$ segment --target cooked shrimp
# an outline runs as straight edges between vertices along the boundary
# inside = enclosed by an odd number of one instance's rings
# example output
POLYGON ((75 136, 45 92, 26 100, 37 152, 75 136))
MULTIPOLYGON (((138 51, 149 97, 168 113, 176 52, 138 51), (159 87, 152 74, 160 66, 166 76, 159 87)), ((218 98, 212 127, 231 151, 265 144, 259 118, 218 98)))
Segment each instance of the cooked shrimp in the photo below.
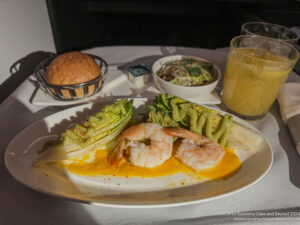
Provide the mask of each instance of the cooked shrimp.
POLYGON ((123 155, 124 151, 128 148, 127 152, 129 156, 129 160, 131 164, 136 166, 150 168, 161 165, 164 162, 171 157, 173 148, 173 137, 165 133, 160 125, 153 123, 142 123, 137 125, 136 125, 129 128, 122 133, 119 139, 116 147, 111 154, 109 159, 112 164, 119 162, 123 155), (151 141, 151 145, 147 145, 141 141, 148 139, 151 141))
POLYGON ((225 153, 224 149, 221 145, 214 141, 210 139, 191 131, 185 129, 177 128, 167 128, 162 130, 164 130, 166 134, 182 138, 185 138, 181 142, 175 155, 179 159, 183 162, 183 163, 192 168, 197 172, 202 170, 211 168, 217 165, 220 160, 221 160, 225 153))

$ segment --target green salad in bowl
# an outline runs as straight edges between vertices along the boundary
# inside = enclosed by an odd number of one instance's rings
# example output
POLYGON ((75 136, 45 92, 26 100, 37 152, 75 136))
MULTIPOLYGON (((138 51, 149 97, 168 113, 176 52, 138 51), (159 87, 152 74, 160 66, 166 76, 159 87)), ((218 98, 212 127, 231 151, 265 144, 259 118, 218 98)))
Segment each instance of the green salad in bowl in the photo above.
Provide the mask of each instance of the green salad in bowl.
POLYGON ((212 74, 213 64, 208 62, 201 61, 191 58, 184 58, 176 60, 167 62, 157 71, 157 75, 164 80, 169 82, 173 84, 187 86, 198 86, 208 84, 214 81, 214 78, 212 74))
POLYGON ((180 55, 170 55, 161 58, 155 61, 152 68, 153 79, 155 83, 157 88, 162 92, 171 94, 186 99, 195 101, 199 101, 199 99, 208 99, 213 96, 212 92, 214 91, 221 77, 221 72, 219 68, 213 63, 203 58, 198 57, 194 56, 180 55))

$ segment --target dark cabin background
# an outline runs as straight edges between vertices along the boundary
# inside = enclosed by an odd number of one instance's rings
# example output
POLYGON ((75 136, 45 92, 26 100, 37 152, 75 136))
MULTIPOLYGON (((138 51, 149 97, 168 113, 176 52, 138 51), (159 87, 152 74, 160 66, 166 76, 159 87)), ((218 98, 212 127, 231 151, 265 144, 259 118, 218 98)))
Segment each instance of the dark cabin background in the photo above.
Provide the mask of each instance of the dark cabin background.
POLYGON ((47 5, 54 38, 56 47, 58 53, 74 50, 80 50, 96 46, 121 45, 153 45, 184 46, 206 48, 216 48, 228 46, 230 40, 240 32, 241 25, 246 22, 253 21, 262 21, 279 24, 289 27, 296 26, 300 26, 300 1, 292 0, 215 0, 208 1, 198 0, 123 0, 75 0, 71 1, 55 0, 47 0, 47 5))

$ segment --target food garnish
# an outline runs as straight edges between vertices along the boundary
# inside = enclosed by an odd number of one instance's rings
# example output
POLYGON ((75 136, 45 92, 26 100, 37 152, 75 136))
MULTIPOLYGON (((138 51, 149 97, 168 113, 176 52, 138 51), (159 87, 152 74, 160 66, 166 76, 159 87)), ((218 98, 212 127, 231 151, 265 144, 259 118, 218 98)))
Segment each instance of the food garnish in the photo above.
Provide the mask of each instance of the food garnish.
POLYGON ((181 127, 190 130, 213 140, 219 143, 223 146, 225 146, 228 144, 227 139, 230 128, 232 124, 232 116, 228 114, 222 115, 216 110, 204 107, 172 95, 166 93, 162 93, 156 97, 153 106, 149 106, 150 111, 148 117, 148 122, 154 122, 159 124, 165 127, 181 127))
POLYGON ((87 120, 75 125, 71 128, 66 130, 55 142, 47 143, 34 164, 36 165, 48 162, 54 162, 62 160, 75 159, 83 159, 84 157, 91 158, 95 154, 94 150, 98 150, 98 148, 110 142, 120 134, 132 117, 132 108, 133 100, 123 99, 117 101, 110 105, 105 106, 101 111, 93 115, 89 116, 87 120))

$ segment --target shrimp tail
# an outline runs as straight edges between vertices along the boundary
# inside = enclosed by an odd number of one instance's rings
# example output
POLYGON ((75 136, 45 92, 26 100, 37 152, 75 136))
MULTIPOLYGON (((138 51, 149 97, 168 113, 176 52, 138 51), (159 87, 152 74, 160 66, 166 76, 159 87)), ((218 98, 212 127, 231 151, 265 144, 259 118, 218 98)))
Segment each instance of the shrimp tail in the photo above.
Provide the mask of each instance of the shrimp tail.
POLYGON ((125 139, 121 139, 123 140, 120 140, 116 147, 114 149, 111 153, 108 160, 110 164, 118 164, 123 156, 123 152, 125 148, 126 143, 125 139))
POLYGON ((198 140, 202 138, 202 136, 196 133, 185 129, 179 128, 164 128, 163 131, 167 134, 173 136, 178 137, 195 141, 196 140, 198 140))

